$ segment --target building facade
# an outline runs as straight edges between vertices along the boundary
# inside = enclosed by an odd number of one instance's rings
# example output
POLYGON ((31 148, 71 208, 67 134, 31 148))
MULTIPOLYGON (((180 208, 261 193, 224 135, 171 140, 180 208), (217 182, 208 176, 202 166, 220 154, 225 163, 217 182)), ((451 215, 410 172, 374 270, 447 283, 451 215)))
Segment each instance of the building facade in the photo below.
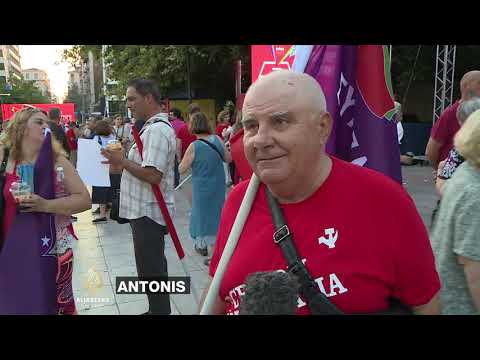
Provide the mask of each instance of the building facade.
POLYGON ((97 112, 101 112, 102 104, 102 90, 103 82, 101 61, 95 58, 94 54, 90 50, 87 56, 81 59, 81 61, 73 68, 68 73, 68 92, 67 96, 76 104, 76 108, 82 115, 97 112))
POLYGON ((8 82, 13 78, 20 79, 22 76, 22 71, 20 59, 19 45, 0 45, 0 81, 8 82))
POLYGON ((69 71, 68 74, 68 89, 71 89, 75 87, 80 90, 81 86, 81 78, 82 74, 81 73, 81 66, 76 66, 74 69, 69 71))
POLYGON ((31 68, 22 71, 24 80, 34 82, 34 85, 41 91, 44 96, 51 97, 51 92, 50 81, 46 72, 40 69, 35 68, 31 68))

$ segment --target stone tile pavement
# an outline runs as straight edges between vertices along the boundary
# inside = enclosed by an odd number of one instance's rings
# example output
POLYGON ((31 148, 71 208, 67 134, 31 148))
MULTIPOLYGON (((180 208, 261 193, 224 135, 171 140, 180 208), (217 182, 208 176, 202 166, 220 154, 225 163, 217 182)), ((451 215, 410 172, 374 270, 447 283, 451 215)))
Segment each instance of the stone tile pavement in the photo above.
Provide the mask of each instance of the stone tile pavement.
MULTIPOLYGON (((146 295, 135 295, 115 294, 115 277, 120 276, 137 276, 131 232, 129 224, 119 224, 110 220, 106 223, 94 225, 90 222, 94 217, 90 210, 77 215, 78 220, 74 225, 75 231, 80 240, 74 244, 74 262, 73 289, 79 315, 135 315, 148 311, 148 305, 146 295), (92 281, 91 275, 99 276, 92 281)), ((176 194, 176 214, 173 220, 179 237, 186 255, 184 260, 191 277, 191 283, 200 295, 205 288, 208 281, 208 267, 203 264, 205 258, 197 254, 194 250, 188 235, 189 205, 183 192, 179 190, 176 194)), ((172 314, 179 315, 197 314, 197 307, 193 295, 171 295, 171 302, 172 314)), ((167 258, 169 276, 184 276, 185 274, 170 237, 167 235, 165 253, 167 258)))
MULTIPOLYGON (((95 225, 91 223, 93 217, 90 210, 78 215, 79 220, 73 225, 79 238, 74 247, 75 260, 74 264, 73 285, 79 315, 135 315, 148 311, 148 305, 146 295, 121 295, 115 294, 115 277, 120 276, 137 276, 131 233, 128 223, 121 225, 109 220, 107 223, 95 225), (92 274, 97 276, 95 281, 96 287, 89 286, 92 274)), ((204 257, 197 254, 194 250, 188 235, 189 211, 189 205, 183 192, 179 190, 176 194, 176 213, 174 221, 178 235, 185 251, 187 268, 191 276, 191 283, 200 295, 203 291, 208 281, 208 268, 203 263, 204 257)), ((429 225, 431 212, 435 205, 436 196, 430 167, 412 166, 402 168, 404 180, 404 186, 414 199, 418 209, 426 225, 429 225)), ((173 315, 189 315, 197 313, 197 307, 192 294, 188 295, 171 295, 171 306, 173 315)), ((183 269, 177 256, 170 237, 166 236, 166 253, 169 275, 184 275, 183 269)))

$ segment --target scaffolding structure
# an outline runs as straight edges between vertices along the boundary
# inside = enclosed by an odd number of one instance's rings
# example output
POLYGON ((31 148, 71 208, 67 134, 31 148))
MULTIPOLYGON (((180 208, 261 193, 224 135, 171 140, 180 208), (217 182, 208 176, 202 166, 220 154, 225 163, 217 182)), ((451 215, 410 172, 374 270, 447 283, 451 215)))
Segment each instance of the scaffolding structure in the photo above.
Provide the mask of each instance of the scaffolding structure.
POLYGON ((437 45, 435 79, 435 83, 433 111, 433 115, 432 122, 434 123, 448 106, 452 104, 453 98, 453 88, 455 67, 456 47, 455 45, 437 45))

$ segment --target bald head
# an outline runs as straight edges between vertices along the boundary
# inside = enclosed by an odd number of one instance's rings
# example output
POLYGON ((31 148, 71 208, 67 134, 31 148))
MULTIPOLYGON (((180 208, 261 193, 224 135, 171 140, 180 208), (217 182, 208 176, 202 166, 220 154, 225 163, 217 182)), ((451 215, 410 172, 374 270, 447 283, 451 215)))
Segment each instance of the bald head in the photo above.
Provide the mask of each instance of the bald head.
POLYGON ((460 88, 461 92, 462 100, 467 100, 475 96, 480 96, 480 71, 475 70, 465 73, 460 82, 460 88))
POLYGON ((330 170, 331 161, 324 151, 332 128, 333 120, 326 110, 326 102, 322 89, 315 79, 307 75, 286 71, 276 71, 257 80, 249 89, 245 97, 242 122, 244 129, 243 143, 246 157, 252 169, 262 182, 267 185, 274 195, 282 201, 291 202, 297 201, 310 192, 323 181, 330 170))
POLYGON ((318 82, 312 77, 306 74, 283 70, 279 70, 271 73, 258 79, 249 89, 246 94, 244 103, 243 112, 248 112, 249 103, 255 98, 258 102, 259 97, 266 102, 275 98, 279 102, 292 103, 305 109, 317 114, 323 114, 326 110, 326 101, 322 90, 318 82))

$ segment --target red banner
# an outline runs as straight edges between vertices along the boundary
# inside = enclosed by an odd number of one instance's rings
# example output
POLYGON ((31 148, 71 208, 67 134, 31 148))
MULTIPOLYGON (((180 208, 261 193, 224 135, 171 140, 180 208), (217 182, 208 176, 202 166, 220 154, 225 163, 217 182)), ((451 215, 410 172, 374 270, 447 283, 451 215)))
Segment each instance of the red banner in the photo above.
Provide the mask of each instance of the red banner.
POLYGON ((39 108, 48 112, 52 108, 59 108, 61 112, 61 117, 63 121, 67 124, 72 121, 75 122, 74 103, 64 103, 62 104, 2 104, 2 118, 8 121, 12 117, 14 113, 26 107, 32 107, 39 108))
POLYGON ((283 69, 290 70, 294 61, 295 53, 295 45, 252 45, 251 48, 252 76, 252 83, 256 81, 256 79, 273 71, 283 69))

